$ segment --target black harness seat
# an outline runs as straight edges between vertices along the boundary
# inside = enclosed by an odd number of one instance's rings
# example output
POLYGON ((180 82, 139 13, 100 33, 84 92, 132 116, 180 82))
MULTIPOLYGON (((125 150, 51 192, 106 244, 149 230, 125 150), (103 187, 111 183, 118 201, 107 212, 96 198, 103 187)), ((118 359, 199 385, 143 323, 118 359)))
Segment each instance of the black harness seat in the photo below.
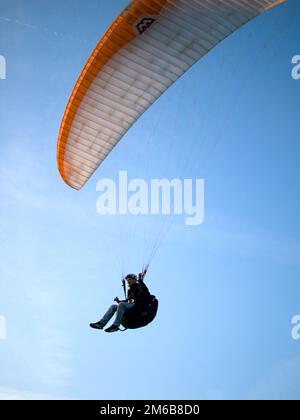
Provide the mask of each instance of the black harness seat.
POLYGON ((134 307, 130 309, 127 309, 123 317, 121 325, 126 329, 136 329, 144 327, 151 323, 155 318, 157 314, 159 303, 155 296, 151 296, 151 298, 147 304, 142 310, 138 308, 134 307))

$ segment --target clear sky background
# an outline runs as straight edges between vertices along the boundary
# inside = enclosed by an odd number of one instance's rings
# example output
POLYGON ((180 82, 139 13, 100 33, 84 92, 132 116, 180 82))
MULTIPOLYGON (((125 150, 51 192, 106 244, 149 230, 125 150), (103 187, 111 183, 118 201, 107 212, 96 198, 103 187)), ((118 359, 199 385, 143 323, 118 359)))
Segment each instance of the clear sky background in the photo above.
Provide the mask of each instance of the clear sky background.
POLYGON ((128 0, 42 0, 2 0, 0 4, 0 52, 7 60, 7 81, 0 80, 0 217, 0 316, 6 332, 0 336, 0 397, 105 399, 300 398, 300 343, 291 338, 291 318, 300 312, 299 140, 300 136, 299 113, 300 82, 291 78, 291 58, 300 52, 300 1, 291 0, 251 22, 212 51, 163 96, 135 125, 83 190, 79 192, 67 188, 60 179, 56 166, 56 140, 64 108, 80 70, 101 35, 126 4, 128 0), (187 228, 181 218, 176 218, 150 269, 147 285, 160 299, 160 310, 156 321, 146 329, 110 335, 88 329, 89 322, 98 320, 116 295, 121 295, 119 259, 124 272, 141 269, 142 251, 160 229, 157 218, 101 217, 96 213, 97 180, 109 177, 116 178, 120 169, 128 170, 130 177, 204 177, 206 185, 205 224, 196 228, 187 228))

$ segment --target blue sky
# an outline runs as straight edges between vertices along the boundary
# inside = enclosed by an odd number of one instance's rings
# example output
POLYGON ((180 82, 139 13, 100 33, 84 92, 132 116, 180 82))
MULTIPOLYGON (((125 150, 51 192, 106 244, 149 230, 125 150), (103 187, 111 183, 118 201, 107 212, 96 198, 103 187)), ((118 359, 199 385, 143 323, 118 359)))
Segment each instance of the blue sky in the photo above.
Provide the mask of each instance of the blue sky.
POLYGON ((299 256, 300 247, 299 212, 299 106, 300 82, 291 79, 292 57, 300 52, 299 1, 291 0, 255 20, 230 37, 196 65, 139 120, 83 190, 79 192, 68 189, 60 179, 56 166, 56 141, 61 118, 72 87, 87 57, 106 28, 128 2, 121 0, 12 1, 0 4, 0 55, 6 56, 8 80, 0 80, 0 118, 1 146, 0 161, 1 222, 0 274, 0 315, 5 321, 5 339, 0 339, 0 397, 105 399, 300 398, 300 343, 291 339, 291 318, 300 313, 299 256), (91 331, 87 324, 98 319, 117 294, 121 295, 119 259, 123 259, 122 269, 133 272, 140 269, 142 251, 159 231, 160 221, 155 218, 103 218, 96 214, 96 182, 102 178, 116 178, 120 169, 128 170, 130 177, 204 177, 206 186, 205 223, 198 228, 188 228, 176 217, 150 269, 147 283, 160 300, 160 310, 156 321, 146 329, 111 335, 91 331))

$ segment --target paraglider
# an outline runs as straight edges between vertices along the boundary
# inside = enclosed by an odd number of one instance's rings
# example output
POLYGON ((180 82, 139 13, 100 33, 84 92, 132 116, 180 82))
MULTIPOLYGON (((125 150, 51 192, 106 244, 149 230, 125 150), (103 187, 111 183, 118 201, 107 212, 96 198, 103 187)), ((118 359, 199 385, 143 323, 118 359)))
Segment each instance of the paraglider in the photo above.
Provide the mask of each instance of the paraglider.
MULTIPOLYGON (((57 145, 57 161, 60 174, 66 184, 77 190, 82 188, 130 128, 153 103, 174 83, 196 63, 217 45, 252 19, 286 0, 148 0, 133 0, 115 20, 98 43, 85 65, 73 89, 62 120, 57 145)), ((101 330, 116 313, 116 318, 113 325, 107 332, 116 332, 121 324, 126 328, 139 328, 148 324, 155 318, 159 302, 149 294, 147 302, 148 307, 136 312, 137 306, 135 299, 122 302, 118 300, 101 321, 90 326, 101 330)), ((130 290, 136 282, 129 286, 130 290)))

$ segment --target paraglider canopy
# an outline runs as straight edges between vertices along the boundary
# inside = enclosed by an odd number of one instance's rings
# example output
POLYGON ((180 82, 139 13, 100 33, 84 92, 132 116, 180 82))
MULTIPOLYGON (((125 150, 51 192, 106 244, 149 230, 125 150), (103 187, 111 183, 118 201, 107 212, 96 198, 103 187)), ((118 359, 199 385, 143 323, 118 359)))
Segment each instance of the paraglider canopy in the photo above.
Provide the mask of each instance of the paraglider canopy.
POLYGON ((181 76, 194 64, 224 39, 254 17, 286 0, 133 0, 115 20, 101 39, 85 65, 75 85, 64 114, 59 134, 57 149, 57 159, 59 171, 64 181, 73 188, 78 189, 82 188, 92 175, 138 118, 181 76))

